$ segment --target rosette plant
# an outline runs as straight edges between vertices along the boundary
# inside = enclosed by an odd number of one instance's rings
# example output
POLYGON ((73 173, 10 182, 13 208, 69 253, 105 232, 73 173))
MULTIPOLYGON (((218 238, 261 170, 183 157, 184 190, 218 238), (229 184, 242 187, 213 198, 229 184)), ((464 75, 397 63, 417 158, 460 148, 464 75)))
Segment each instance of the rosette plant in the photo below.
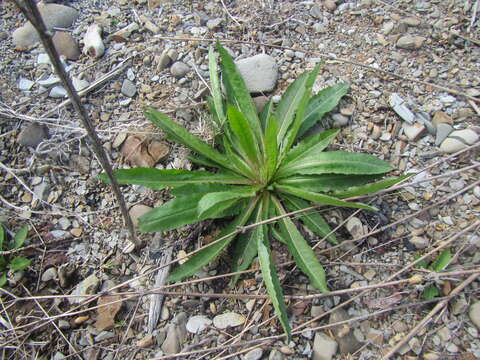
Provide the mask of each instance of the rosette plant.
MULTIPOLYGON (((149 168, 124 169, 115 171, 116 178, 120 184, 136 184, 159 190, 168 188, 173 198, 140 218, 139 227, 142 232, 166 231, 208 219, 228 218, 230 222, 212 244, 192 256, 184 263, 173 270, 168 279, 173 283, 193 275, 231 245, 233 263, 232 271, 247 270, 254 259, 258 257, 264 283, 276 313, 285 332, 290 336, 290 329, 283 295, 271 256, 270 243, 272 237, 286 244, 298 267, 319 291, 328 292, 325 272, 316 255, 298 228, 299 224, 286 215, 276 222, 269 223, 265 220, 309 207, 314 204, 376 210, 365 204, 343 200, 350 197, 371 193, 389 187, 403 178, 381 178, 393 168, 386 162, 373 156, 342 151, 324 151, 338 134, 338 130, 330 130, 299 140, 314 124, 335 107, 348 90, 348 84, 339 84, 327 88, 312 96, 312 87, 319 71, 319 66, 300 75, 288 88, 278 104, 268 103, 259 115, 241 76, 232 59, 221 45, 217 44, 222 77, 219 77, 217 61, 212 48, 209 53, 209 67, 212 97, 208 101, 216 134, 216 147, 204 142, 163 114, 151 108, 147 109, 146 116, 172 140, 192 149, 191 161, 209 170, 164 170, 149 168), (238 232, 239 228, 260 222, 245 232, 238 232)), ((312 232, 333 242, 337 242, 328 225, 318 212, 302 213, 298 221, 312 232)))

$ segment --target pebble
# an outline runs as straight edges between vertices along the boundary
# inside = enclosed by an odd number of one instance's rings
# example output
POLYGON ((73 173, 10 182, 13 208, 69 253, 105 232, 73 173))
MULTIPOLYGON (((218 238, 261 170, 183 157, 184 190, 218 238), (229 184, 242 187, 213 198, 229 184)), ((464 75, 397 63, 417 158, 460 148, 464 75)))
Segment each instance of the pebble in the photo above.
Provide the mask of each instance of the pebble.
MULTIPOLYGON (((66 6, 57 4, 40 2, 38 5, 38 9, 41 15, 47 29, 51 30, 55 27, 62 28, 68 28, 73 24, 78 17, 79 14, 77 10, 66 6)), ((28 21, 28 23, 14 31, 12 37, 13 44, 18 48, 25 48, 33 45, 39 41, 39 37, 33 26, 28 21)))
POLYGON ((310 8, 310 14, 313 18, 317 19, 321 19, 322 17, 322 12, 319 5, 317 3, 313 3, 315 4, 310 8))
POLYGON ((479 329, 480 329, 480 301, 477 301, 477 302, 471 305, 469 311, 469 316, 474 325, 479 329))
POLYGON ((112 338, 116 336, 115 335, 113 332, 109 331, 102 331, 97 335, 96 335, 94 339, 95 343, 101 342, 112 338))
POLYGON ((137 341, 136 346, 143 349, 143 348, 147 348, 152 346, 155 342, 155 339, 150 333, 143 338, 141 340, 137 341))
POLYGON ((458 346, 453 343, 449 343, 446 347, 446 350, 451 353, 455 353, 459 352, 459 350, 458 346))
POLYGON ((36 148, 42 141, 48 137, 48 128, 42 124, 32 123, 21 131, 17 139, 18 143, 23 146, 28 147, 32 147, 36 148))
POLYGON ((75 77, 72 78, 72 83, 76 91, 78 92, 88 87, 90 84, 87 80, 79 79, 75 77))
MULTIPOLYGON (((71 295, 90 295, 95 293, 100 284, 100 280, 96 276, 95 274, 92 274, 78 284, 72 292, 71 295)), ((81 296, 82 297, 69 297, 68 300, 71 304, 77 304, 85 300, 85 297, 81 296)))
POLYGON ((132 206, 129 210, 129 214, 133 223, 134 227, 138 227, 139 222, 139 218, 152 210, 153 208, 149 206, 141 204, 137 204, 132 206))
POLYGON ((410 141, 416 141, 425 134, 426 130, 426 129, 425 125, 418 123, 409 124, 405 122, 402 126, 405 134, 410 141))
POLYGON ((260 348, 255 348, 246 353, 243 357, 242 355, 242 360, 259 360, 261 359, 263 354, 263 350, 260 348))
POLYGON ((56 84, 60 83, 60 78, 55 75, 52 74, 47 77, 37 81, 38 84, 45 87, 49 87, 56 84))
POLYGON ((266 54, 258 54, 258 55, 240 60, 236 62, 237 67, 245 82, 248 90, 252 93, 268 92, 273 90, 276 84, 278 76, 278 67, 274 59, 270 56, 266 54))
POLYGON ((18 80, 17 88, 22 91, 30 91, 33 86, 34 86, 35 82, 25 78, 20 78, 19 82, 18 80))
POLYGON ((53 98, 63 98, 67 96, 67 92, 65 88, 64 87, 60 85, 55 85, 50 91, 49 96, 53 98))
POLYGON ((428 247, 429 245, 429 240, 423 237, 419 236, 412 236, 412 238, 408 241, 413 245, 414 245, 416 249, 424 249, 428 247))
POLYGON ((414 36, 410 34, 408 34, 401 37, 397 40, 396 47, 409 50, 413 50, 421 48, 426 38, 419 36, 414 36))
POLYGON ((167 52, 163 52, 160 56, 156 56, 155 59, 156 64, 157 62, 157 66, 156 70, 159 72, 163 70, 169 66, 172 61, 172 59, 168 56, 167 52))
POLYGON ((412 27, 416 27, 420 25, 421 23, 420 19, 419 19, 416 17, 408 17, 406 18, 405 18, 401 21, 402 23, 412 27))
POLYGON ((179 352, 180 350, 180 343, 178 335, 177 326, 174 324, 169 324, 167 327, 166 333, 167 333, 166 337, 161 347, 162 351, 167 355, 175 354, 179 352))
POLYGON ((326 9, 330 11, 332 11, 336 10, 337 6, 335 0, 325 0, 323 3, 326 9))
POLYGON ((330 360, 334 357, 337 352, 338 346, 337 342, 325 334, 318 331, 315 335, 313 347, 313 360, 330 360))
POLYGON ((364 230, 363 225, 360 219, 356 217, 351 217, 347 222, 345 226, 346 226, 347 231, 351 234, 353 238, 357 238, 362 236, 363 234, 364 236, 364 230))
POLYGON ((235 327, 240 325, 244 323, 245 322, 245 318, 243 315, 231 312, 228 312, 223 314, 215 316, 213 320, 213 325, 217 328, 221 329, 225 329, 229 327, 235 327))
POLYGON ((180 79, 184 77, 190 70, 190 67, 186 64, 180 61, 177 61, 171 66, 170 71, 171 73, 175 78, 180 79))
POLYGON ((437 125, 444 123, 448 124, 453 125, 453 121, 451 117, 445 113, 441 111, 437 111, 434 115, 432 120, 433 126, 434 124, 437 128, 439 126, 437 125))
POLYGON ((451 132, 449 136, 444 140, 440 146, 440 150, 447 153, 454 153, 463 149, 478 142, 479 138, 478 134, 474 131, 470 129, 465 129, 463 130, 458 130, 451 132))
MULTIPOLYGON (((333 330, 334 335, 339 347, 340 353, 342 354, 353 353, 357 351, 362 345, 355 337, 351 328, 347 324, 342 326, 336 327, 333 330)), ((350 318, 347 312, 343 309, 339 309, 331 314, 329 320, 329 324, 331 324, 347 320, 350 318)))
POLYGON ((453 128, 450 124, 446 123, 439 123, 436 127, 436 132, 435 145, 438 146, 442 144, 442 143, 454 129, 453 128))
POLYGON ((45 270, 41 277, 41 281, 43 282, 47 282, 53 280, 55 280, 57 277, 57 271, 55 267, 49 267, 49 268, 45 270))
POLYGON ((61 229, 63 230, 67 230, 71 225, 71 223, 69 219, 65 217, 61 217, 58 221, 58 225, 59 224, 61 229))
POLYGON ((133 98, 135 95, 137 91, 135 84, 130 80, 128 79, 124 79, 123 84, 122 82, 121 93, 124 95, 130 98, 133 98))
POLYGON ((207 28, 211 30, 213 30, 220 26, 220 25, 223 21, 223 19, 221 18, 216 18, 214 19, 209 19, 206 23, 207 28))
POLYGON ((392 93, 389 100, 390 105, 397 114, 405 121, 409 123, 413 123, 415 120, 415 116, 412 111, 408 108, 403 99, 396 93, 392 93))
POLYGON ((422 351, 422 345, 418 338, 414 337, 413 338, 409 340, 408 344, 410 348, 415 354, 420 355, 422 351))
POLYGON ((80 55, 80 51, 77 43, 70 33, 68 32, 57 31, 52 38, 55 47, 59 55, 63 55, 70 60, 77 60, 80 55))
POLYGON ((269 360, 284 360, 285 358, 283 354, 278 350, 276 349, 272 349, 270 353, 268 359, 269 360))
POLYGON ((187 323, 186 326, 187 331, 191 333, 196 334, 201 332, 205 329, 212 324, 212 320, 211 320, 206 317, 202 315, 198 315, 190 318, 187 323))
POLYGON ((331 115, 331 117, 333 121, 332 127, 335 128, 339 128, 348 125, 349 121, 349 117, 343 115, 339 113, 334 113, 336 114, 331 115))

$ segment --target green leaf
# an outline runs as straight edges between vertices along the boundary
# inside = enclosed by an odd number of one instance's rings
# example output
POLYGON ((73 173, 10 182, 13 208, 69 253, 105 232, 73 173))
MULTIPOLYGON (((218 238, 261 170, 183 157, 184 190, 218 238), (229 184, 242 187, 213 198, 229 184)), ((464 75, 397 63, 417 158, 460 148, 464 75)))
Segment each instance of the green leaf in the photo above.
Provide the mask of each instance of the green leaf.
POLYGON ((278 177, 285 177, 297 174, 311 175, 328 174, 341 174, 364 175, 381 174, 389 172, 393 169, 390 164, 374 156, 367 154, 360 154, 341 151, 334 151, 330 152, 324 152, 304 158, 300 161, 293 163, 289 163, 278 170, 278 177))
POLYGON ((319 134, 315 134, 307 138, 299 143, 291 149, 287 154, 285 160, 285 164, 289 163, 293 163, 303 158, 322 152, 335 138, 338 134, 340 130, 328 130, 319 134))
MULTIPOLYGON (((315 234, 323 238, 324 236, 329 241, 334 244, 339 244, 335 236, 331 231, 330 227, 324 219, 318 212, 318 210, 313 210, 311 211, 305 212, 298 215, 298 217, 304 224, 307 228, 315 234)), ((282 198, 287 208, 290 212, 307 208, 311 206, 311 204, 304 200, 297 197, 283 195, 282 198)))
POLYGON ((153 123, 164 131, 168 135, 173 137, 177 142, 186 146, 201 155, 226 168, 231 168, 228 159, 208 144, 197 137, 193 135, 184 128, 173 121, 167 116, 152 108, 147 108, 146 117, 150 119, 153 123))
POLYGON ((265 285, 276 314, 278 317, 283 328, 287 335, 287 342, 289 342, 291 337, 291 330, 288 321, 285 302, 276 271, 272 263, 268 238, 265 225, 257 226, 253 231, 252 237, 256 239, 259 261, 262 274, 265 285))
POLYGON ((268 121, 266 128, 265 143, 265 161, 267 169, 267 177, 270 178, 275 172, 277 167, 278 149, 277 136, 278 128, 276 118, 273 116, 271 116, 268 121))
POLYGON ((234 168, 236 173, 242 174, 244 176, 250 179, 255 179, 256 177, 254 171, 248 165, 242 157, 238 155, 232 147, 227 138, 225 137, 223 142, 226 153, 231 163, 232 168, 234 168))
POLYGON ((24 243, 27 238, 29 227, 28 225, 24 225, 22 228, 15 233, 13 245, 12 249, 17 249, 23 246, 24 243))
POLYGON ((3 249, 3 245, 5 241, 5 232, 2 224, 0 224, 0 251, 4 250, 3 249))
MULTIPOLYGON (((237 233, 216 243, 214 243, 191 257, 188 261, 176 268, 172 271, 168 278, 168 282, 177 282, 196 273, 200 268, 207 264, 219 255, 223 249, 227 247, 235 237, 237 233)), ((218 239, 228 235, 236 230, 240 226, 244 226, 250 217, 258 201, 258 198, 253 198, 243 212, 219 234, 218 239)))
POLYGON ((302 98, 297 107, 293 124, 289 128, 282 143, 281 150, 281 156, 283 157, 290 149, 297 139, 299 130, 304 120, 304 114, 309 100, 311 96, 311 90, 316 78, 317 78, 320 67, 320 64, 317 64, 313 70, 308 73, 305 85, 305 91, 302 98))
POLYGON ((256 143, 255 135, 252 130, 247 121, 243 115, 239 110, 232 106, 228 104, 227 111, 227 118, 229 122, 230 127, 236 136, 243 154, 245 154, 245 160, 250 160, 253 164, 260 165, 259 156, 259 149, 257 141, 256 143))
POLYGON ((300 198, 322 204, 334 206, 341 206, 345 207, 365 209, 373 211, 377 211, 378 210, 374 207, 360 203, 343 201, 334 197, 318 193, 311 192, 288 186, 275 184, 275 189, 288 194, 293 195, 300 198))
POLYGON ((310 99, 305 114, 304 113, 305 119, 299 131, 299 136, 302 136, 306 132, 318 121, 322 119, 325 114, 333 110, 338 104, 340 100, 348 91, 349 85, 345 83, 340 83, 326 88, 320 91, 310 99))
POLYGON ((438 272, 444 270, 448 264, 449 264, 452 259, 452 254, 449 248, 445 249, 444 249, 431 266, 431 270, 438 272))
POLYGON ((16 271, 22 270, 30 266, 30 260, 24 257, 15 257, 10 261, 9 266, 11 270, 16 271))
POLYGON ((226 169, 223 167, 202 156, 195 154, 196 155, 190 154, 188 156, 187 154, 187 159, 196 164, 202 166, 217 168, 222 169, 226 169))
MULTIPOLYGON (((116 179, 119 184, 134 184, 148 187, 156 190, 160 190, 168 186, 176 187, 177 186, 189 184, 215 183, 232 184, 248 184, 247 180, 238 175, 222 174, 216 174, 206 171, 172 170, 163 170, 152 168, 136 168, 132 169, 115 170, 114 173, 116 179)), ((109 180, 104 172, 98 177, 109 184, 109 180)))
POLYGON ((226 209, 233 205, 235 203, 241 198, 252 197, 255 195, 255 189, 250 187, 246 187, 244 188, 238 188, 234 191, 220 192, 209 193, 203 196, 198 203, 197 209, 199 218, 210 218, 215 217, 226 209))
MULTIPOLYGON (((420 268, 427 269, 429 264, 428 260, 427 259, 423 259, 415 265, 415 267, 420 268)), ((414 260, 420 259, 421 255, 417 254, 415 255, 414 256, 414 260)))
POLYGON ((260 114, 260 120, 263 129, 266 129, 268 120, 269 120, 272 115, 273 115, 274 107, 272 99, 269 99, 265 106, 260 114))
POLYGON ((260 142, 262 134, 261 133, 260 123, 255 106, 249 92, 246 87, 245 83, 236 66, 233 60, 225 49, 217 42, 217 47, 222 61, 221 65, 223 80, 227 94, 227 97, 233 101, 232 103, 245 117, 249 123, 252 130, 255 135, 256 140, 260 142))
POLYGON ((206 194, 214 192, 233 191, 237 190, 237 186, 233 185, 222 184, 216 183, 202 183, 198 184, 194 184, 182 185, 174 188, 169 191, 170 194, 176 197, 183 196, 190 196, 193 194, 197 195, 202 194, 206 194))
POLYGON ((278 184, 282 185, 286 185, 303 189, 304 190, 315 192, 326 192, 346 190, 354 186, 363 185, 371 182, 383 176, 384 175, 354 175, 332 174, 324 174, 320 175, 295 175, 278 180, 278 184))
POLYGON ((277 142, 281 143, 284 141, 287 131, 293 122, 300 103, 305 95, 306 90, 306 83, 308 78, 309 72, 306 71, 299 76, 293 83, 291 83, 283 95, 279 103, 277 104, 275 112, 279 126, 277 142))
POLYGON ((139 227, 141 232, 154 232, 171 230, 181 226, 194 223, 204 219, 199 217, 197 211, 197 204, 204 195, 205 194, 196 194, 189 196, 184 196, 172 199, 163 205, 152 210, 139 218, 139 227))
POLYGON ((364 195, 374 193, 381 190, 386 189, 398 183, 411 176, 410 174, 402 176, 388 178, 373 183, 360 186, 353 187, 349 189, 342 191, 336 191, 333 195, 340 198, 346 198, 364 195))
MULTIPOLYGON (((291 253, 300 269, 308 276, 312 284, 319 290, 324 293, 329 292, 326 281, 325 272, 322 266, 319 262, 315 254, 310 246, 299 232, 295 225, 289 217, 286 217, 280 220, 280 225, 283 234, 286 234, 285 239, 290 252, 291 253)), ((285 214, 286 212, 278 201, 274 202, 280 214, 285 214)))
POLYGON ((222 129, 224 124, 226 120, 225 112, 224 111, 222 94, 220 82, 218 74, 218 70, 217 61, 214 52, 214 48, 210 47, 208 56, 209 68, 210 80, 212 95, 214 112, 217 119, 217 128, 222 129))
POLYGON ((2 288, 6 285, 8 281, 7 278, 6 273, 2 273, 0 276, 0 288, 2 288))
POLYGON ((422 294, 423 299, 428 300, 432 300, 440 295, 440 293, 438 289, 435 285, 432 284, 427 287, 424 290, 422 294))
MULTIPOLYGON (((257 246, 256 239, 252 235, 252 231, 248 231, 248 232, 240 234, 237 238, 235 243, 235 247, 233 251, 232 258, 233 258, 232 271, 235 272, 243 271, 249 268, 254 259, 257 254, 257 246)), ((237 282, 240 276, 241 275, 237 274, 232 277, 230 284, 233 285, 237 282)))

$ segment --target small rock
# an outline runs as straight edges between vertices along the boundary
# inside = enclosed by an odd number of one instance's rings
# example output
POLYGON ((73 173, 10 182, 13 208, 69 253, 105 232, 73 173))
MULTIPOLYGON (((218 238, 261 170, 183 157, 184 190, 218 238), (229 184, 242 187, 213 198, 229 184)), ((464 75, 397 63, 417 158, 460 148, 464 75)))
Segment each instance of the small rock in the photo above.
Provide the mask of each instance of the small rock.
POLYGON ((32 123, 22 130, 19 135, 17 139, 18 143, 23 146, 36 148, 42 141, 48 137, 48 128, 42 124, 32 123))
POLYGON ((479 138, 478 134, 474 131, 470 129, 466 129, 462 130, 457 130, 450 133, 448 137, 444 140, 440 146, 440 150, 447 153, 453 153, 461 150, 465 148, 478 142, 479 138))
POLYGON ((278 67, 274 59, 270 56, 266 54, 258 54, 258 55, 240 60, 236 62, 237 67, 245 82, 247 89, 252 93, 268 92, 273 90, 276 84, 278 76, 278 67))
POLYGON ((395 25, 394 21, 388 21, 383 24, 381 31, 384 35, 387 35, 391 33, 395 26, 395 25))
POLYGON ((97 306, 98 304, 97 313, 97 318, 95 326, 99 331, 109 330, 113 328, 115 324, 115 318, 116 314, 120 311, 123 302, 121 296, 117 295, 112 295, 108 296, 102 296, 98 299, 97 306))
POLYGON ((51 267, 44 271, 44 272, 42 275, 41 280, 42 282, 46 282, 57 279, 57 271, 55 267, 51 267))
POLYGON ((245 318, 243 315, 231 312, 228 312, 223 314, 215 316, 213 320, 213 325, 217 328, 221 329, 225 329, 229 327, 235 327, 240 325, 244 323, 245 322, 245 318))
POLYGON ((338 346, 337 342, 325 334, 318 331, 315 335, 313 347, 313 360, 331 360, 335 355, 337 351, 338 346))
POLYGON ((206 317, 202 315, 198 315, 190 318, 187 323, 186 326, 187 331, 191 333, 196 334, 201 332, 205 329, 212 324, 212 321, 206 317))
POLYGON ((47 77, 45 77, 37 81, 38 84, 45 87, 49 87, 53 85, 57 84, 61 82, 60 78, 54 75, 50 75, 47 77))
POLYGON ((22 91, 30 91, 31 89, 35 83, 35 82, 25 78, 20 78, 19 82, 18 80, 17 88, 22 91))
POLYGON ((93 58, 99 58, 103 55, 105 51, 105 46, 102 37, 102 33, 103 29, 99 24, 93 23, 87 29, 84 36, 84 44, 83 53, 93 58))
POLYGON ((340 128, 344 126, 348 125, 349 121, 349 117, 345 116, 340 113, 336 113, 332 115, 331 116, 331 117, 333 121, 332 127, 335 128, 340 128))
POLYGON ((442 143, 454 129, 453 128, 450 124, 446 123, 439 123, 436 127, 436 133, 435 146, 440 146, 442 143))
POLYGON ((314 3, 312 7, 310 9, 310 14, 313 18, 317 19, 321 19, 322 17, 322 12, 319 5, 315 3, 314 3))
POLYGON ((429 240, 423 237, 419 236, 412 236, 412 238, 408 241, 413 245, 414 245, 416 249, 424 249, 428 247, 429 245, 429 240))
POLYGON ((401 37, 397 40, 396 47, 409 50, 413 50, 421 48, 426 38, 419 36, 415 36, 408 34, 401 37))
POLYGON ((480 301, 477 301, 477 302, 471 305, 469 311, 469 316, 474 325, 479 329, 480 329, 480 301))
POLYGON ((137 91, 135 84, 130 80, 128 79, 124 79, 121 89, 121 93, 126 96, 130 98, 133 98, 135 95, 137 91))
POLYGON ((147 335, 136 343, 137 347, 142 348, 147 348, 152 346, 155 342, 155 341, 154 337, 150 334, 147 335))
POLYGON ((453 301, 452 306, 452 312, 454 315, 463 314, 467 312, 468 308, 468 303, 464 297, 462 296, 460 296, 453 301))
POLYGON ((479 90, 475 88, 470 88, 466 90, 466 94, 473 97, 479 97, 480 95, 480 90, 479 90))
POLYGON ((124 142, 126 139, 128 135, 128 134, 124 132, 120 132, 115 138, 112 144, 112 147, 115 149, 119 148, 124 142))
POLYGON ((135 227, 138 227, 139 222, 139 218, 154 209, 146 205, 141 204, 137 204, 133 206, 129 209, 129 214, 135 227))
POLYGON ((453 121, 451 117, 445 113, 441 111, 437 111, 434 115, 432 121, 433 125, 437 127, 439 126, 437 125, 444 123, 448 124, 453 125, 453 121))
POLYGON ((260 348, 255 348, 246 353, 242 358, 244 360, 259 360, 261 359, 263 354, 263 350, 260 348))
POLYGON ((268 102, 269 101, 268 97, 262 95, 262 96, 253 97, 253 100, 256 107, 257 112, 260 113, 261 113, 263 109, 268 102))
POLYGON ((402 126, 405 134, 410 141, 417 141, 421 136, 425 134, 426 130, 426 128, 423 124, 417 123, 410 124, 404 123, 402 126))
POLYGON ((276 349, 272 349, 270 353, 268 359, 269 360, 284 360, 285 358, 283 354, 278 350, 276 349))
POLYGON ((421 24, 421 20, 416 17, 409 17, 405 18, 401 21, 402 23, 412 27, 416 27, 420 25, 421 24))
POLYGON ((323 3, 326 9, 333 12, 334 11, 336 10, 337 6, 335 0, 324 0, 324 2, 323 3))
POLYGON ((76 91, 78 92, 88 87, 90 84, 87 80, 79 79, 75 77, 72 78, 72 83, 76 91))
POLYGON ((446 347, 446 350, 451 353, 455 353, 459 352, 459 350, 458 346, 453 343, 449 343, 446 347))
POLYGON ((115 337, 115 335, 113 332, 107 331, 102 331, 97 335, 95 336, 94 340, 96 343, 101 342, 106 340, 111 339, 115 337))
POLYGON ((206 23, 207 28, 211 30, 213 30, 220 26, 220 25, 223 21, 223 19, 221 18, 216 18, 214 19, 209 19, 206 23))
POLYGON ((362 236, 365 234, 364 230, 363 225, 360 219, 356 217, 351 217, 347 222, 345 226, 347 230, 352 236, 353 238, 357 238, 362 236))
POLYGON ((79 155, 72 155, 70 158, 69 165, 76 171, 77 171, 82 174, 88 174, 90 170, 90 161, 87 157, 79 155))
MULTIPOLYGON (((37 198, 42 200, 45 201, 48 197, 50 190, 50 186, 48 182, 43 182, 39 184, 35 186, 34 186, 33 190, 37 198)), ((60 236, 63 236, 64 231, 59 231, 63 234, 60 236)), ((52 236, 54 233, 54 231, 52 231, 52 236)))
POLYGON ((69 219, 65 217, 61 217, 58 221, 58 225, 59 224, 61 229, 63 230, 67 230, 71 225, 71 223, 69 219))
POLYGON ((171 73, 175 78, 180 79, 184 77, 190 70, 190 67, 186 64, 180 61, 177 61, 171 66, 170 71, 171 73))
POLYGON ((50 90, 49 96, 53 98, 63 98, 67 96, 67 92, 65 88, 63 86, 59 85, 55 86, 50 90))
POLYGON ((166 338, 161 347, 162 351, 167 355, 175 354, 179 352, 180 350, 180 342, 178 337, 178 333, 176 325, 172 324, 171 324, 167 326, 167 333, 166 338))
POLYGON ((71 34, 67 32, 57 31, 52 38, 55 47, 59 55, 63 55, 70 60, 77 60, 80 55, 80 51, 77 43, 71 35, 71 34))
POLYGON ((443 342, 448 342, 451 338, 451 333, 449 329, 445 326, 440 329, 439 329, 437 333, 439 337, 440 337, 443 342))
POLYGON ((71 329, 69 328, 71 327, 69 322, 65 320, 61 319, 58 323, 58 327, 63 330, 71 329))
MULTIPOLYGON (((92 274, 77 285, 70 295, 91 295, 95 293, 100 283, 100 281, 95 274, 92 274)), ((71 304, 77 304, 85 300, 84 296, 78 297, 69 297, 68 300, 71 304)))
POLYGON ((392 93, 389 100, 390 105, 397 114, 405 121, 409 123, 413 123, 415 120, 415 115, 410 110, 407 106, 402 98, 396 93, 392 93))
MULTIPOLYGON (((355 338, 352 329, 346 324, 341 326, 335 327, 333 330, 334 335, 339 347, 340 353, 344 355, 348 353, 354 353, 363 345, 355 338)), ((348 314, 344 309, 339 309, 331 314, 329 320, 329 324, 332 324, 350 319, 348 314)))
POLYGON ((418 338, 414 337, 413 338, 409 340, 408 344, 411 349, 416 355, 420 355, 422 351, 422 343, 420 342, 418 338))

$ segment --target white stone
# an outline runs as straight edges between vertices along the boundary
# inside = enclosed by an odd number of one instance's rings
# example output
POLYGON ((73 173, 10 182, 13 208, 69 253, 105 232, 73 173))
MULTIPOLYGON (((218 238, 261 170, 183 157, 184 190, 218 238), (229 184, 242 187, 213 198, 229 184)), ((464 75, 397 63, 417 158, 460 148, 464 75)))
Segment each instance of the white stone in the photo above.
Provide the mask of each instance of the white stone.
POLYGON ((98 58, 102 56, 105 51, 105 47, 102 38, 102 29, 100 25, 96 24, 91 24, 87 29, 84 38, 84 46, 83 53, 94 58, 98 58))
POLYGON ((212 324, 212 320, 211 320, 206 317, 201 315, 197 315, 190 318, 187 323, 186 326, 187 331, 191 333, 196 334, 201 332, 205 329, 212 324))
POLYGON ((221 329, 225 329, 229 327, 233 327, 238 326, 244 323, 245 322, 245 318, 243 315, 231 312, 228 312, 223 314, 215 316, 213 320, 213 325, 217 328, 221 329))
POLYGON ((404 123, 403 125, 403 129, 405 134, 410 141, 416 141, 425 133, 426 129, 426 128, 423 124, 417 123, 410 124, 404 123))
POLYGON ((64 87, 60 85, 56 85, 58 86, 54 86, 50 91, 49 96, 55 98, 63 98, 67 96, 67 93, 64 87))
POLYGON ((236 62, 237 67, 245 82, 248 90, 252 93, 268 92, 273 90, 276 84, 278 76, 278 66, 273 58, 266 54, 258 54, 258 55, 240 60, 236 62))
POLYGON ((27 91, 31 90, 31 89, 35 83, 34 82, 30 80, 25 78, 21 78, 18 82, 17 88, 22 91, 27 91))
POLYGON ((477 302, 470 306, 469 312, 469 316, 471 320, 476 327, 480 329, 480 301, 477 301, 477 302))
POLYGON ((461 141, 467 145, 472 145, 478 142, 479 138, 479 135, 474 131, 470 129, 466 129, 462 130, 457 130, 450 133, 449 138, 453 138, 458 140, 461 141))
POLYGON ((315 336, 313 347, 313 360, 331 360, 337 352, 338 346, 337 342, 328 336, 323 333, 317 332, 315 336))

